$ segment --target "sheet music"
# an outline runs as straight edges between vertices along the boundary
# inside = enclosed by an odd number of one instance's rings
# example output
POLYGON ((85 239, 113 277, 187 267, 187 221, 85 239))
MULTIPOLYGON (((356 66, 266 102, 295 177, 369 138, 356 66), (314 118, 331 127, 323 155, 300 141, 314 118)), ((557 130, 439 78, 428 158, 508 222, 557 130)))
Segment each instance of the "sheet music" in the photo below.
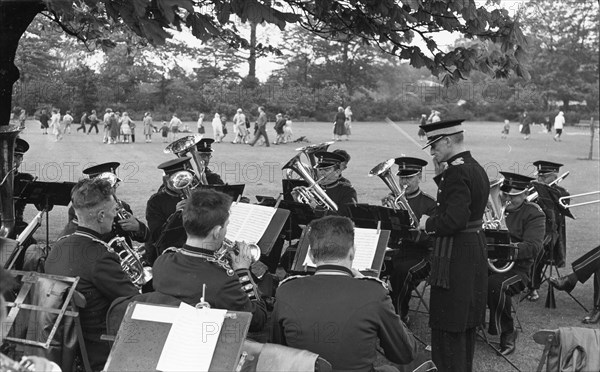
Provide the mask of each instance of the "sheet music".
POLYGON ((177 320, 178 308, 164 306, 160 306, 138 303, 135 307, 130 319, 149 321, 167 323, 172 323, 176 318, 177 320))
MULTIPOLYGON (((352 268, 359 270, 370 269, 376 253, 378 241, 379 241, 380 232, 375 229, 355 228, 355 236, 354 240, 355 250, 355 255, 352 268)), ((307 250, 306 257, 302 266, 317 267, 310 257, 307 250)), ((310 251, 310 245, 308 249, 310 251)))
POLYGON ((208 371, 211 362, 224 320, 226 310, 204 308, 200 309, 181 303, 166 341, 156 368, 161 371, 168 372, 185 372, 208 371))
POLYGON ((233 203, 230 210, 230 217, 226 237, 233 241, 244 241, 248 243, 257 243, 262 237, 269 225, 276 211, 276 208, 250 204, 246 203, 233 203))

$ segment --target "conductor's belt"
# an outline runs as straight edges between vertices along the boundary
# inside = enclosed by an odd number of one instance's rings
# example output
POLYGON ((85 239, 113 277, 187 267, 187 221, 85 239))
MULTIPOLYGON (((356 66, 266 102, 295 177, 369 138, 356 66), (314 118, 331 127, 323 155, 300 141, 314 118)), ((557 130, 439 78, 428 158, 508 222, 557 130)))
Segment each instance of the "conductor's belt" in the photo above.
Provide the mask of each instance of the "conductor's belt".
POLYGON ((482 228, 483 221, 484 220, 480 219, 478 220, 470 221, 467 223, 467 227, 464 229, 459 231, 459 233, 478 233, 482 228))

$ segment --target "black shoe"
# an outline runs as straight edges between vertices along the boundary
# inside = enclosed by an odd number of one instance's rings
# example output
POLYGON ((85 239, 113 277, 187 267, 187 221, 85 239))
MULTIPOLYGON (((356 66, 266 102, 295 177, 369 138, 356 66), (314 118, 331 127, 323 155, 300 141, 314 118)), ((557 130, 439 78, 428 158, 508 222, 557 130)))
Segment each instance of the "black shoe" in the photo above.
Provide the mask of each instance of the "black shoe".
POLYGON ((573 275, 568 275, 568 276, 556 278, 550 278, 549 280, 550 282, 556 289, 570 293, 575 287, 577 282, 577 278, 573 275))
POLYGON ((501 333, 500 340, 500 354, 506 356, 510 355, 515 351, 516 347, 516 342, 518 334, 517 330, 513 330, 512 332, 505 332, 501 333))
POLYGON ((600 322, 600 308, 596 307, 595 307, 590 315, 587 316, 581 321, 585 324, 595 324, 599 322, 600 322))

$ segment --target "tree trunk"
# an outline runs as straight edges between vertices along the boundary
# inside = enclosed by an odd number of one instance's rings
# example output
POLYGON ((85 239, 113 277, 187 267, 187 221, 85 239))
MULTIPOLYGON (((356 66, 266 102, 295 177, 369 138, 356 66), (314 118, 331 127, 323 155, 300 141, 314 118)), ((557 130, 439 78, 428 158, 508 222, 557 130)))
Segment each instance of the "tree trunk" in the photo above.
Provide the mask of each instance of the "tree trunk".
POLYGON ((256 78, 256 41, 257 43, 256 36, 257 25, 255 22, 251 22, 250 48, 250 54, 248 60, 249 64, 249 68, 248 77, 256 78))
POLYGON ((35 17, 40 12, 45 8, 43 3, 28 1, 0 1, 0 126, 9 124, 12 105, 13 84, 19 79, 19 70, 14 64, 15 55, 21 37, 35 17))
POLYGON ((595 125, 594 118, 593 116, 590 120, 590 145, 588 157, 588 160, 592 160, 593 158, 594 139, 595 131, 595 125))

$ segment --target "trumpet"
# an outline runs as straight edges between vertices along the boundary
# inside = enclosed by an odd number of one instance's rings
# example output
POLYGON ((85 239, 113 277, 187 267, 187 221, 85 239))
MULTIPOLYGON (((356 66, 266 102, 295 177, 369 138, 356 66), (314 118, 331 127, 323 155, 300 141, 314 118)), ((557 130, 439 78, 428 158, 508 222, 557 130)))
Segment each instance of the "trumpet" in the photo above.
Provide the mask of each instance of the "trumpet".
POLYGON ((378 164, 369 172, 369 177, 378 176, 392 192, 394 199, 390 204, 384 202, 384 206, 392 208, 405 210, 408 212, 412 228, 416 229, 418 225, 419 221, 416 215, 410 206, 405 196, 407 186, 401 187, 395 180, 391 173, 391 168, 395 163, 395 159, 392 158, 378 164))
POLYGON ((294 189, 296 201, 305 204, 321 206, 329 210, 336 211, 338 210, 337 204, 331 199, 312 177, 311 173, 308 169, 308 166, 300 161, 300 154, 298 154, 282 167, 282 170, 291 170, 295 172, 306 181, 309 185, 308 187, 304 186, 299 186, 294 189))
MULTIPOLYGON (((232 253, 239 254, 239 242, 235 242, 225 238, 223 241, 222 246, 215 253, 215 257, 218 261, 222 261, 226 259, 232 253)), ((251 255, 252 263, 259 261, 261 254, 260 248, 257 244, 251 243, 247 244, 251 251, 251 255)))
POLYGON ((126 239, 122 237, 115 237, 106 244, 112 249, 113 245, 119 248, 119 250, 114 252, 119 256, 121 266, 123 270, 129 277, 133 284, 139 287, 149 282, 152 278, 152 268, 144 265, 143 266, 141 253, 136 249, 133 248, 128 244, 126 239))

